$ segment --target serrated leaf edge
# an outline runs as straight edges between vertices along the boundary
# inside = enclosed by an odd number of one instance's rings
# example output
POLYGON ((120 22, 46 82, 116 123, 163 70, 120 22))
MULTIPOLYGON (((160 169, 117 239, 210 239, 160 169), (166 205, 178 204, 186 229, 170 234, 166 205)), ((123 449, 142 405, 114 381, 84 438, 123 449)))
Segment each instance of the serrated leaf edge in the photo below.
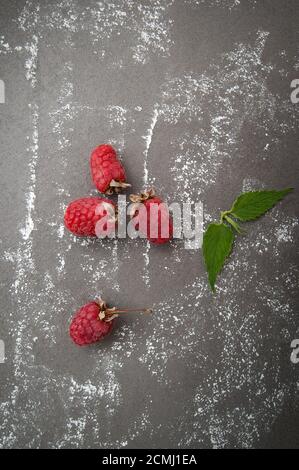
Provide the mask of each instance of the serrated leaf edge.
POLYGON ((286 190, 276 190, 272 189, 270 190, 250 191, 241 193, 235 200, 232 205, 231 209, 226 213, 228 213, 235 218, 243 222, 256 220, 264 215, 269 211, 279 202, 286 196, 295 189, 291 187, 289 188, 284 189, 286 190), (278 200, 274 202, 272 206, 261 214, 254 217, 245 219, 238 216, 233 212, 234 208, 238 201, 241 197, 248 194, 263 193, 271 193, 269 192, 274 192, 278 193, 280 192, 284 192, 278 200))
POLYGON ((224 260, 221 268, 216 275, 215 283, 213 285, 210 281, 210 276, 206 262, 204 251, 204 248, 203 251, 204 264, 205 264, 208 276, 208 281, 210 286, 213 293, 215 293, 215 286, 216 280, 218 276, 222 271, 226 262, 230 256, 231 255, 235 237, 233 230, 227 225, 223 223, 211 222, 213 223, 210 223, 205 231, 204 236, 204 238, 210 225, 224 225, 232 234, 233 235, 230 243, 228 256, 226 256, 224 260))

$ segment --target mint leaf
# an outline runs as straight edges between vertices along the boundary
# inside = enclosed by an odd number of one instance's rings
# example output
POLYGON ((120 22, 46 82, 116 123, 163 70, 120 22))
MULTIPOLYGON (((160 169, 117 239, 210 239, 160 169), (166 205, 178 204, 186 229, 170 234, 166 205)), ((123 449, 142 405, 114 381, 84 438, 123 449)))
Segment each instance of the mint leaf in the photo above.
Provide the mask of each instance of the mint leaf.
POLYGON ((203 238, 203 254, 208 274, 209 282, 212 290, 215 291, 215 282, 218 274, 221 270, 227 257, 228 257, 231 251, 234 238, 234 235, 231 229, 226 225, 222 223, 213 223, 208 226, 203 238))
POLYGON ((273 191, 256 191, 244 193, 239 196, 234 203, 229 213, 234 217, 242 221, 248 221, 256 219, 264 214, 289 193, 294 189, 292 188, 288 188, 280 191, 271 190, 273 191))

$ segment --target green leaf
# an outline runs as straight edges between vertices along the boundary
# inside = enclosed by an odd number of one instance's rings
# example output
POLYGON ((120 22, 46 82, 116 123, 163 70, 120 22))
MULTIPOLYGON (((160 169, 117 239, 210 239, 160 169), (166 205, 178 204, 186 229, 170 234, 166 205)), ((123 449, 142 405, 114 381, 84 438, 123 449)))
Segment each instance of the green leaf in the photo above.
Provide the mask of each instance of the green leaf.
POLYGON ((230 211, 231 215, 238 219, 242 221, 248 221, 256 219, 264 214, 289 193, 293 190, 293 188, 289 188, 284 190, 278 191, 273 190, 271 191, 259 191, 247 192, 242 194, 237 198, 232 207, 230 211))
POLYGON ((231 251, 234 238, 234 233, 228 226, 222 223, 213 223, 208 226, 203 238, 203 254, 208 274, 209 282, 212 290, 215 291, 215 282, 218 274, 221 270, 227 257, 228 257, 231 251))

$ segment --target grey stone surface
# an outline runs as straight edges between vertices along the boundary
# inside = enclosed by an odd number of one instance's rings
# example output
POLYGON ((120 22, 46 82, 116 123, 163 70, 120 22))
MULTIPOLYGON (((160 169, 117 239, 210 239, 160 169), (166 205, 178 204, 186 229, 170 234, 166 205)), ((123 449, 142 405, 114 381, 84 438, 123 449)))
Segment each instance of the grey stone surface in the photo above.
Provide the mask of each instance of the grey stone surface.
POLYGON ((298 366, 290 362, 290 342, 298 336, 298 193, 293 193, 260 221, 248 225, 247 235, 238 240, 233 255, 219 279, 216 296, 210 293, 200 251, 187 251, 180 240, 163 247, 147 246, 146 241, 86 241, 73 237, 63 229, 63 212, 73 198, 97 194, 90 181, 88 160, 91 149, 103 141, 113 143, 120 154, 135 192, 152 185, 168 202, 203 201, 206 223, 216 218, 243 189, 298 187, 298 140, 299 106, 290 103, 290 82, 299 76, 298 1, 204 0, 101 1, 57 0, 46 1, 1 1, 0 76, 6 87, 6 104, 0 104, 1 149, 1 320, 0 338, 5 341, 6 361, 0 365, 0 446, 5 448, 124 447, 172 448, 235 447, 298 447, 298 366), (68 338, 68 324, 76 309, 100 293, 111 304, 125 307, 154 306, 154 315, 124 317, 108 340, 90 348, 76 348, 68 338))

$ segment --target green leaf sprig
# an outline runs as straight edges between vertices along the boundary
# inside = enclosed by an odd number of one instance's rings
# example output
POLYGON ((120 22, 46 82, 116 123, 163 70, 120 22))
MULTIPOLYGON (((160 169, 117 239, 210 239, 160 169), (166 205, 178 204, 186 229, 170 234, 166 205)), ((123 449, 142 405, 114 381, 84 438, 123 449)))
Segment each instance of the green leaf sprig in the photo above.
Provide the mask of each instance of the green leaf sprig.
POLYGON ((235 232, 242 235, 244 232, 236 220, 243 222, 255 220, 263 215, 277 203, 293 190, 293 188, 289 188, 279 191, 272 190, 268 191, 257 191, 245 192, 238 197, 233 204, 230 210, 221 212, 220 222, 209 224, 203 238, 203 255, 208 274, 208 278, 210 286, 213 292, 215 291, 215 284, 217 276, 221 271, 226 260, 231 253, 235 237, 235 232))

